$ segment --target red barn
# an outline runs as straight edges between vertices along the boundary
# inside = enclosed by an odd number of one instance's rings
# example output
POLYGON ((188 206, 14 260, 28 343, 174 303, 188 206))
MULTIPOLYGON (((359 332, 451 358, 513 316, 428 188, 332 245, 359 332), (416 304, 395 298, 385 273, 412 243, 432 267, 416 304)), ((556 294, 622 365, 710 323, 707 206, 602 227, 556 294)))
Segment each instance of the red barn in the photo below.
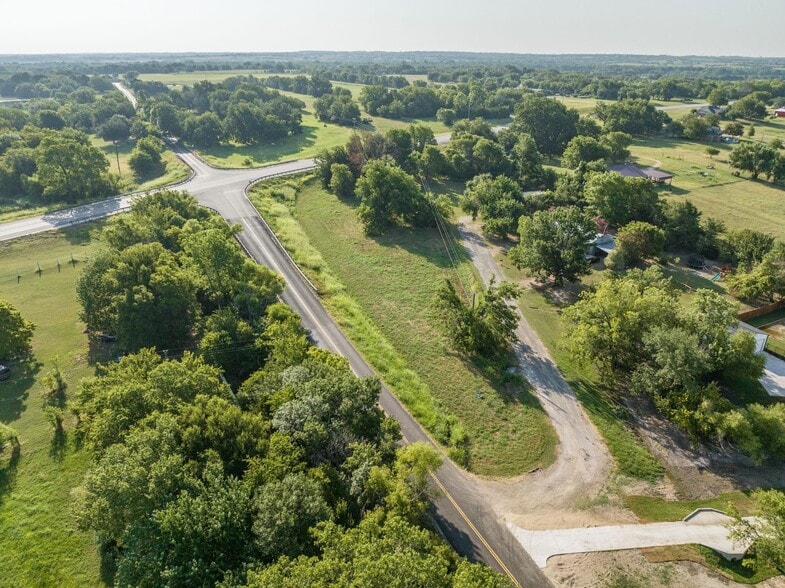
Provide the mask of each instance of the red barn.
POLYGON ((774 116, 777 117, 785 117, 785 108, 779 108, 774 111, 774 116))

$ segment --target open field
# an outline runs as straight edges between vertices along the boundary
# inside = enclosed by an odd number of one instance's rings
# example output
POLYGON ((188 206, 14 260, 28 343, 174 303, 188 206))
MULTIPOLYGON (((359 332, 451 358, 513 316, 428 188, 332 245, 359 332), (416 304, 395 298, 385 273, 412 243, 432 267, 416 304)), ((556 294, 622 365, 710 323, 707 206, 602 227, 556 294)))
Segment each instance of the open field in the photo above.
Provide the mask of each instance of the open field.
MULTIPOLYGON (((575 109, 582 115, 590 114, 598 103, 610 104, 617 102, 614 100, 606 100, 588 97, 555 96, 554 98, 569 108, 575 109)), ((655 106, 679 107, 676 109, 668 111, 669 115, 674 116, 670 113, 679 113, 683 112, 687 113, 696 106, 691 103, 686 103, 679 101, 650 100, 650 103, 655 106)))
MULTIPOLYGON (((723 221, 729 229, 753 228, 785 240, 785 188, 760 180, 753 181, 745 177, 735 177, 727 161, 732 146, 720 143, 703 143, 665 138, 646 138, 635 142, 630 149, 633 159, 641 165, 654 166, 675 175, 672 186, 663 186, 660 191, 665 198, 690 199, 706 217, 712 217, 723 221), (720 149, 721 153, 711 159, 704 151, 710 146, 720 149)), ((785 123, 770 122, 770 137, 779 131, 785 135, 785 123)))
POLYGON ((160 73, 140 74, 138 79, 145 81, 160 82, 167 85, 178 85, 176 86, 191 85, 200 81, 209 81, 214 83, 218 83, 230 77, 252 75, 260 78, 275 75, 284 76, 288 74, 274 74, 262 72, 259 70, 216 70, 214 71, 201 71, 170 73, 160 73))
POLYGON ((90 349, 80 321, 75 292, 75 280, 86 258, 94 254, 98 246, 95 236, 97 225, 85 225, 60 232, 43 234, 0 244, 0 298, 10 301, 30 320, 37 325, 33 341, 34 363, 26 367, 17 364, 10 380, 0 383, 0 420, 16 429, 20 436, 21 447, 18 459, 9 461, 7 452, 0 456, 0 564, 2 586, 100 586, 100 563, 92 535, 76 530, 70 511, 70 489, 79 484, 89 461, 87 453, 76 448, 69 434, 70 419, 66 419, 66 437, 57 440, 42 411, 42 379, 51 369, 56 360, 72 392, 80 379, 93 373, 90 360, 106 354, 109 349, 90 349), (71 255, 77 260, 75 267, 70 263, 71 255), (43 271, 37 274, 38 263, 43 271))
POLYGON ((742 516, 755 515, 755 502, 749 495, 741 492, 733 492, 705 500, 692 500, 676 501, 646 496, 625 496, 624 505, 634 513, 642 523, 680 521, 695 510, 699 508, 712 508, 726 512, 729 503, 736 507, 742 516))
MULTIPOLYGON (((430 303, 441 278, 452 273, 449 259, 437 232, 431 229, 396 229, 375 240, 365 236, 356 218, 355 203, 342 201, 322 190, 313 178, 302 185, 294 202, 296 184, 291 181, 260 185, 252 192, 252 199, 295 258, 319 288, 323 302, 369 362, 404 403, 436 437, 444 437, 444 427, 465 431, 469 439, 469 469, 482 475, 510 476, 548 465, 554 458, 555 436, 541 408, 524 383, 506 373, 501 365, 474 365, 452 351, 434 324, 430 303)), ((463 258, 458 269, 463 279, 474 280, 471 264, 463 258)))

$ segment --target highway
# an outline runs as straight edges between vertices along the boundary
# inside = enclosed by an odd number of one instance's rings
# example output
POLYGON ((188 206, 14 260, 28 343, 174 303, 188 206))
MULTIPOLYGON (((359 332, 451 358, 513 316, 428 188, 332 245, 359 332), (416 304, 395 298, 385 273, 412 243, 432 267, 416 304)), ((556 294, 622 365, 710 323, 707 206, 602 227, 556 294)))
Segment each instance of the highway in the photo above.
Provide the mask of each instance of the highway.
MULTIPOLYGON (((230 224, 239 224, 243 229, 236 237, 253 260, 269 267, 284 277, 286 285, 282 298, 301 316, 303 326, 311 331, 313 338, 320 345, 347 358, 357 376, 375 375, 373 371, 324 309, 317 295, 292 261, 246 196, 246 190, 252 183, 261 179, 302 172, 316 167, 313 159, 300 160, 253 169, 214 169, 182 146, 172 145, 174 151, 194 172, 190 179, 177 185, 178 189, 187 190, 203 205, 216 211, 230 224)), ((507 574, 517 586, 551 586, 549 581, 494 511, 472 479, 445 457, 443 464, 434 477, 434 482, 441 495, 434 503, 431 514, 440 531, 458 553, 476 561, 482 561, 498 571, 507 574)), ((128 209, 134 195, 127 195, 34 218, 0 224, 0 241, 68 226, 118 213, 128 209)), ((444 453, 384 385, 379 400, 384 411, 399 422, 406 442, 425 442, 444 453)))

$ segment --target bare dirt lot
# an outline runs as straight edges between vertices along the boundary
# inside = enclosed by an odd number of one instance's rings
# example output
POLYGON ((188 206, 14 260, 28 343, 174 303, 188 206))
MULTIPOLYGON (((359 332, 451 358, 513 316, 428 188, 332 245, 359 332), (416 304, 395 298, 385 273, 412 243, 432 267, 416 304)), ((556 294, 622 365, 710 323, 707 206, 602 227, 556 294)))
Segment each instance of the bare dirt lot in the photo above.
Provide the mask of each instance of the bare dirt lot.
MULTIPOLYGON (((702 565, 692 562, 649 563, 639 550, 623 551, 550 557, 548 566, 544 571, 549 579, 557 586, 581 588, 598 587, 653 588, 673 587, 716 588, 750 586, 747 584, 740 584, 708 570, 702 565)), ((785 577, 775 577, 757 584, 758 588, 785 588, 785 577)))

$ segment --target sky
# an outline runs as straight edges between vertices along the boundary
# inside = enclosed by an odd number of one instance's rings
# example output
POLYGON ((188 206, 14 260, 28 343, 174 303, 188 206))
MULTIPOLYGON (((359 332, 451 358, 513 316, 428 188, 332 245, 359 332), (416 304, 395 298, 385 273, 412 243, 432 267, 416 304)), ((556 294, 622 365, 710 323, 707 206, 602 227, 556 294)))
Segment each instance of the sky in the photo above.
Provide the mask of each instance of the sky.
POLYGON ((650 3, 633 0, 397 0, 225 0, 221 2, 198 0, 136 0, 123 2, 102 0, 0 0, 0 54, 131 52, 268 52, 310 50, 400 51, 417 50, 530 53, 611 53, 687 55, 728 55, 785 57, 785 0, 658 0, 650 3))

